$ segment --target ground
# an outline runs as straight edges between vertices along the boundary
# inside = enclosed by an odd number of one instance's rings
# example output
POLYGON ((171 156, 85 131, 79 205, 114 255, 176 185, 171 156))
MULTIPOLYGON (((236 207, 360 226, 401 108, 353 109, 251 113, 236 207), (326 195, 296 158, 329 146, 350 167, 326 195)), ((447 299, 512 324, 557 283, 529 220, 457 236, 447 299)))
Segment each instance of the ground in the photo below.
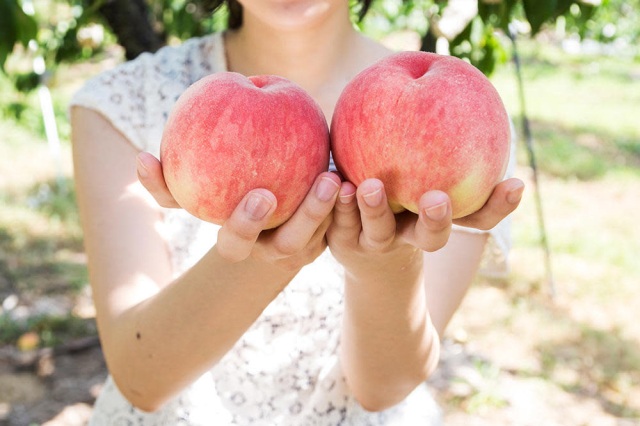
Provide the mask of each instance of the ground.
MULTIPOLYGON (((543 338, 544 331, 533 329, 542 323, 527 321, 525 312, 521 319, 512 318, 513 294, 501 287, 481 281, 472 289, 443 344, 443 356, 438 370, 428 383, 443 408, 447 425, 559 425, 630 426, 639 424, 640 401, 637 387, 628 395, 621 395, 613 389, 603 392, 595 381, 591 387, 587 378, 577 378, 582 372, 566 366, 556 367, 566 369, 559 375, 578 385, 571 387, 549 380, 546 373, 538 371, 540 360, 528 345, 535 344, 535 336, 523 343, 521 336, 528 334, 543 338)), ((94 338, 86 337, 69 343, 58 354, 43 350, 29 354, 10 347, 0 349, 0 408, 0 426, 16 426, 39 424, 50 426, 66 426, 85 425, 106 374, 106 369, 100 347, 94 338)), ((569 362, 579 353, 593 357, 592 364, 601 362, 600 358, 632 351, 637 357, 640 349, 632 342, 622 342, 611 336, 612 346, 600 348, 604 353, 590 353, 588 335, 585 340, 579 339, 546 349, 569 362), (627 344, 634 348, 616 347, 627 344)), ((544 297, 533 295, 539 308, 551 317, 564 315, 562 302, 551 302, 544 297)), ((593 370, 599 370, 599 365, 592 365, 593 370)), ((637 372, 626 372, 637 377, 637 372)))

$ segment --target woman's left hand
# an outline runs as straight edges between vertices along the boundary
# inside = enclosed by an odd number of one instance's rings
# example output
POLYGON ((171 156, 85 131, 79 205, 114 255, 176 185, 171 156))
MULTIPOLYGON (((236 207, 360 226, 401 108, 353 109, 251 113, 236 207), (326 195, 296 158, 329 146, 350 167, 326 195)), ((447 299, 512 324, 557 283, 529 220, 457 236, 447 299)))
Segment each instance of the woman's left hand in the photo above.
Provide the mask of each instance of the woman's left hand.
POLYGON ((376 179, 365 180, 357 189, 351 182, 343 182, 334 211, 334 219, 327 233, 327 241, 335 256, 348 268, 357 258, 365 260, 357 254, 368 255, 393 251, 399 247, 409 245, 424 251, 433 252, 445 246, 448 240, 453 223, 464 226, 485 230, 491 229, 512 212, 519 204, 525 184, 519 179, 510 178, 498 184, 489 199, 480 210, 466 217, 452 220, 451 201, 445 192, 435 190, 426 192, 419 200, 419 214, 408 212, 394 214, 388 204, 383 182, 376 179))

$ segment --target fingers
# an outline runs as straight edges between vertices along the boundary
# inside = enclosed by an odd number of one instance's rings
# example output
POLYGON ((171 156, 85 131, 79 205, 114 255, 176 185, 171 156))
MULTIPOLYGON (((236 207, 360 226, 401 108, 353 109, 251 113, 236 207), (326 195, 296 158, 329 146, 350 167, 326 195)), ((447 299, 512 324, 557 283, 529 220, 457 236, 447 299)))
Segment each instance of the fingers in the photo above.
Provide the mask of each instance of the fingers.
POLYGON ((231 262, 238 262, 244 260, 250 255, 255 243, 263 229, 267 226, 269 220, 275 211, 277 203, 275 196, 267 190, 263 189, 256 189, 249 192, 242 200, 229 218, 219 230, 216 246, 218 253, 224 258, 231 262))
POLYGON ((441 191, 434 190, 423 194, 419 201, 419 216, 409 213, 403 214, 399 222, 399 234, 406 241, 412 245, 425 251, 432 252, 438 250, 446 245, 450 235, 452 222, 452 211, 451 202, 447 194, 441 191))
POLYGON ((456 224, 483 230, 488 230, 496 226, 502 220, 516 209, 520 202, 525 187, 523 182, 516 178, 511 178, 500 183, 495 187, 493 192, 489 199, 479 211, 465 217, 454 220, 456 224))
POLYGON ((344 182, 334 212, 333 223, 328 236, 330 243, 341 241, 357 241, 360 246, 368 250, 383 250, 390 247, 399 236, 404 242, 426 251, 434 251, 444 246, 449 238, 451 227, 451 203, 448 196, 440 191, 431 191, 422 197, 419 204, 421 211, 420 217, 410 212, 394 215, 389 207, 382 182, 376 179, 370 179, 363 182, 357 189, 349 182, 344 182))
POLYGON ((285 257, 291 256, 303 250, 322 230, 322 236, 331 222, 327 219, 331 216, 341 186, 340 179, 335 173, 325 172, 318 176, 307 196, 290 219, 276 230, 271 236, 269 241, 276 252, 276 256, 285 257))
POLYGON ((331 222, 331 215, 340 187, 340 179, 335 173, 326 172, 319 176, 304 200, 290 219, 267 235, 260 236, 275 211, 277 202, 274 195, 266 189, 256 189, 247 194, 219 231, 216 248, 221 256, 231 262, 239 262, 250 256, 260 237, 262 242, 258 244, 260 248, 258 256, 273 260, 293 258, 309 251, 309 246, 316 248, 323 248, 324 235, 331 222))
POLYGON ((160 206, 170 208, 178 208, 180 207, 171 194, 167 186, 164 178, 160 161, 151 154, 147 152, 140 152, 137 157, 137 172, 139 180, 160 206))
POLYGON ((339 193, 334 209, 333 220, 327 234, 327 239, 331 245, 335 242, 338 244, 344 244, 344 242, 355 241, 357 242, 361 231, 361 226, 360 213, 356 199, 356 187, 350 182, 346 181, 341 183, 341 187, 339 193))
POLYGON ((381 250, 390 246, 395 241, 396 225, 396 219, 388 203, 384 187, 381 181, 377 179, 368 179, 361 183, 356 192, 357 204, 360 210, 360 215, 362 230, 360 234, 360 245, 371 250, 381 250))

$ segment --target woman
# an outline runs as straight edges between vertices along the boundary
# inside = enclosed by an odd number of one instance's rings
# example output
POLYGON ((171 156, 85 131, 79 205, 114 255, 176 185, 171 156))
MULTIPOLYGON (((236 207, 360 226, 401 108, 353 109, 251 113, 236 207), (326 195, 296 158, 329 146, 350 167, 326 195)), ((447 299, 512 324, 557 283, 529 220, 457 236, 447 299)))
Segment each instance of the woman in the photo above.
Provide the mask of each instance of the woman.
MULTIPOLYGON (((330 171, 321 174, 293 218, 273 231, 262 232, 277 202, 268 190, 257 188, 246 195, 222 228, 198 221, 181 210, 166 188, 157 156, 163 125, 175 100, 191 83, 212 72, 233 71, 247 75, 274 74, 294 80, 316 99, 329 121, 342 88, 360 71, 392 52, 357 32, 352 25, 348 0, 240 0, 229 5, 233 13, 229 30, 145 55, 91 80, 74 98, 71 112, 76 182, 99 330, 110 375, 94 408, 93 424, 116 424, 120 421, 146 425, 203 424, 339 425, 438 424, 438 411, 423 385, 439 357, 439 337, 475 274, 488 239, 501 239, 499 232, 469 232, 452 226, 450 199, 440 191, 427 192, 420 200, 420 215, 405 216, 400 226, 387 204, 383 183, 373 178, 356 187, 330 171)), ((522 181, 510 178, 499 184, 481 211, 455 222, 460 226, 490 230, 517 207, 523 190, 522 181)))

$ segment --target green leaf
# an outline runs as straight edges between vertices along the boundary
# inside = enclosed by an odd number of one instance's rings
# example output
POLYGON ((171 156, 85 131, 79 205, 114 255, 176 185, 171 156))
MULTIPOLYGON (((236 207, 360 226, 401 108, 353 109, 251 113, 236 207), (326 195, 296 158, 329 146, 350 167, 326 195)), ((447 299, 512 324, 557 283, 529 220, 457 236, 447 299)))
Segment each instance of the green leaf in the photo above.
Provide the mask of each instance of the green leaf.
POLYGON ((0 38, 0 69, 4 70, 4 65, 9 55, 13 50, 15 43, 20 42, 26 47, 31 39, 35 39, 37 32, 37 25, 34 18, 24 13, 24 12, 16 0, 0 0, 0 38))
POLYGON ((470 41, 472 32, 473 25, 474 21, 472 20, 464 29, 462 32, 457 35, 454 39, 450 41, 450 48, 456 47, 465 41, 470 41))
POLYGON ((19 7, 16 8, 15 18, 17 29, 17 39, 26 47, 30 41, 37 38, 38 26, 35 20, 32 16, 25 14, 23 10, 19 7))
POLYGON ((78 27, 72 27, 67 30, 62 39, 61 43, 56 52, 55 57, 55 62, 58 63, 66 62, 70 62, 77 58, 81 55, 82 49, 77 39, 77 35, 78 27))
POLYGON ((569 10, 570 6, 578 0, 557 0, 557 4, 555 14, 556 17, 560 16, 564 14, 569 10))
POLYGON ((485 36, 481 47, 482 51, 482 55, 479 61, 475 64, 477 68, 481 70, 484 74, 488 76, 492 75, 495 70, 497 65, 506 61, 507 60, 506 53, 498 38, 494 34, 493 28, 488 27, 485 32, 485 36))
POLYGON ((17 31, 14 12, 15 6, 16 8, 15 0, 0 0, 0 28, 3 28, 0 32, 0 69, 4 70, 4 65, 8 56, 13 50, 13 48, 17 39, 17 31))
POLYGON ((4 65, 9 54, 9 52, 5 47, 1 41, 0 44, 0 70, 5 71, 4 69, 4 65))
POLYGON ((35 89, 39 86, 40 82, 40 76, 34 72, 30 72, 28 73, 24 73, 18 74, 14 76, 14 85, 18 91, 24 93, 29 92, 35 89))
POLYGON ((535 35, 546 21, 554 17, 556 12, 557 0, 523 0, 523 5, 526 17, 532 29, 532 35, 535 35))
POLYGON ((490 25, 496 28, 500 28, 506 31, 511 20, 511 15, 518 0, 501 0, 497 2, 482 0, 478 0, 478 14, 486 25, 490 25))

